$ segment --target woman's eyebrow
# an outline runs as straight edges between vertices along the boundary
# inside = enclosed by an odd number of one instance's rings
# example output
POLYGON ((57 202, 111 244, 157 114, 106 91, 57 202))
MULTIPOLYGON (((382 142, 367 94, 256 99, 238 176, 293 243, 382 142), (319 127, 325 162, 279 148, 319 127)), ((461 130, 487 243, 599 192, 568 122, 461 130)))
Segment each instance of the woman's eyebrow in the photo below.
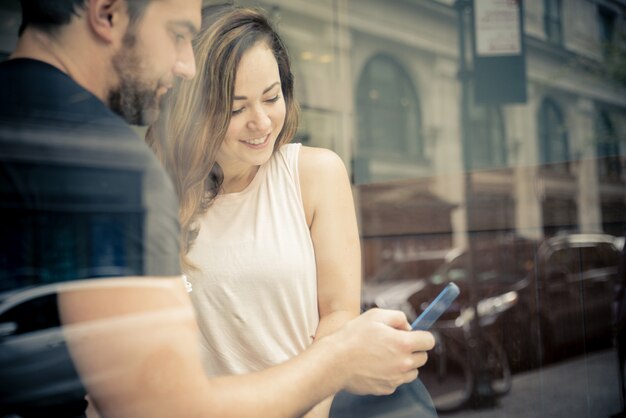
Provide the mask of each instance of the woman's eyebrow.
MULTIPOLYGON (((262 94, 265 94, 275 87, 277 85, 281 83, 278 81, 276 82, 275 82, 265 89, 262 94)), ((247 98, 247 96, 236 96, 232 99, 235 100, 246 100, 247 98)))
POLYGON ((190 21, 186 20, 178 20, 174 21, 171 21, 169 25, 177 27, 186 31, 190 34, 189 35, 193 37, 197 35, 199 31, 197 27, 190 21))

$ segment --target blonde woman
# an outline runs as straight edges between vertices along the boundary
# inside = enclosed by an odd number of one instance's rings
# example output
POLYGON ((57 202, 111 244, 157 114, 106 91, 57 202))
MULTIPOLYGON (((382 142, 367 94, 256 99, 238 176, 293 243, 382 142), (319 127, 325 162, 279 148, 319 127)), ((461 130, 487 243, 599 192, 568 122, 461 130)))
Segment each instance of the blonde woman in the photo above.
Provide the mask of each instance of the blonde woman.
MULTIPOLYGON (((209 375, 238 374, 265 369, 297 355, 359 314, 360 298, 360 245, 349 179, 342 161, 332 151, 289 144, 297 128, 298 107, 293 96, 293 78, 285 46, 264 15, 258 11, 230 6, 215 6, 204 9, 202 30, 196 38, 194 48, 198 71, 194 80, 181 84, 167 97, 161 119, 149 132, 148 141, 165 162, 179 194, 183 252, 182 258, 203 337, 201 344, 205 368, 209 375)), ((309 412, 308 417, 327 417, 330 405, 330 398, 309 412)))

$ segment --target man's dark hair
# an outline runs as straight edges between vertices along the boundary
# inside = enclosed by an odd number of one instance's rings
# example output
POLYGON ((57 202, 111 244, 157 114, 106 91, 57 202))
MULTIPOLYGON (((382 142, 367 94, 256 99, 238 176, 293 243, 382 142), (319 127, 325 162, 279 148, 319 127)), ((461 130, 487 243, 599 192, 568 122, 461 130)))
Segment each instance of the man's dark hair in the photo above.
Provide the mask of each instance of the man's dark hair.
MULTIPOLYGON (((84 7, 86 0, 20 0, 22 12, 22 22, 19 31, 20 37, 27 26, 35 27, 40 30, 47 33, 52 33, 61 26, 69 23, 73 16, 77 16, 84 7)), ((143 14, 145 8, 151 0, 126 0, 131 25, 137 22, 143 14)))

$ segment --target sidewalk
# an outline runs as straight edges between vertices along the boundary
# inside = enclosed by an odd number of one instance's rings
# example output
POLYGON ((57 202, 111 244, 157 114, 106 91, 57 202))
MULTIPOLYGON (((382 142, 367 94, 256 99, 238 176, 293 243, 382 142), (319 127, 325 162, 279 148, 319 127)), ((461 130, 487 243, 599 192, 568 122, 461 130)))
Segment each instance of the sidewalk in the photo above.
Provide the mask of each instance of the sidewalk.
POLYGON ((531 371, 514 376, 511 392, 500 399, 496 408, 483 410, 466 409, 450 414, 439 414, 443 418, 461 417, 466 418, 483 418, 540 417, 559 418, 564 417, 607 418, 619 411, 618 370, 615 351, 610 349, 574 359, 539 370, 531 371))

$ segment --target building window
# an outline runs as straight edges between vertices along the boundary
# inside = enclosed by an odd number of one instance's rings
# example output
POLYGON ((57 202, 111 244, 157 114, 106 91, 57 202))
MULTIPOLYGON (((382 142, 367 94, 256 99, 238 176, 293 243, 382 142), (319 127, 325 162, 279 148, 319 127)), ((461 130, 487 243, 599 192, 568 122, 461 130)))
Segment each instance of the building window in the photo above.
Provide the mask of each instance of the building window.
POLYGON ((597 115, 595 123, 596 139, 596 151, 598 159, 598 175, 601 180, 619 180, 621 176, 620 147, 620 143, 608 113, 604 111, 600 111, 597 115))
POLYGON ((563 45, 562 11, 562 0, 544 0, 544 27, 547 39, 551 43, 558 45, 563 45))
POLYGON ((477 169, 505 167, 507 163, 507 151, 504 121, 500 108, 496 106, 486 106, 472 105, 470 108, 470 143, 468 149, 471 159, 471 168, 477 169))
POLYGON ((546 165, 546 168, 554 172, 569 173, 569 142, 566 127, 561 109, 556 102, 551 99, 547 98, 541 104, 538 115, 540 162, 546 165))
POLYGON ((598 9, 599 35, 600 47, 601 47, 605 57, 609 55, 612 44, 614 40, 615 26, 616 15, 615 12, 599 5, 598 9))
POLYGON ((424 149, 421 133, 421 113, 417 94, 411 79, 400 65, 391 57, 384 55, 377 55, 366 64, 358 83, 357 92, 357 101, 359 150, 371 156, 385 156, 396 157, 401 160, 411 159, 419 160, 424 158, 424 149))

